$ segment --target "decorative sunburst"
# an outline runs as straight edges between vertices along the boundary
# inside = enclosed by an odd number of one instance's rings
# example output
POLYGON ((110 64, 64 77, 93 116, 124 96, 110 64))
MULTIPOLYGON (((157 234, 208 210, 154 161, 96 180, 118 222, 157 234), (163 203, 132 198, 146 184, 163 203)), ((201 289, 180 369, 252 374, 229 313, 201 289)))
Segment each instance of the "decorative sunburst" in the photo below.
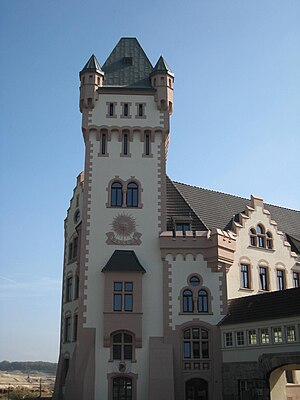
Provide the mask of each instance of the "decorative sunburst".
POLYGON ((131 215, 124 213, 120 214, 118 214, 113 220, 112 224, 111 225, 114 232, 123 240, 128 237, 132 235, 136 230, 136 224, 135 220, 131 215))

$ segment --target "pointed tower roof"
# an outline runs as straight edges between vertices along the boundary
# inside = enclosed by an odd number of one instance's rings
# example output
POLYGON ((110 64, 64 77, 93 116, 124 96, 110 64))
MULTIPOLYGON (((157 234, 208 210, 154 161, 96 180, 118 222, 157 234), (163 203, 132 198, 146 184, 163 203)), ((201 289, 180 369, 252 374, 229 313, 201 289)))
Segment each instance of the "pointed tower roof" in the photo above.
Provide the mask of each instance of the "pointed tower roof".
POLYGON ((95 55, 93 53, 92 55, 84 67, 80 72, 80 78, 83 72, 96 72, 102 74, 103 74, 103 72, 99 63, 95 55))
POLYGON ((160 56, 153 70, 153 73, 161 72, 165 73, 166 72, 172 75, 174 75, 173 74, 170 68, 163 57, 164 56, 160 56))
POLYGON ((102 68, 105 74, 104 79, 104 86, 123 86, 130 87, 151 88, 150 77, 153 67, 147 56, 136 38, 121 38, 107 59, 102 68))

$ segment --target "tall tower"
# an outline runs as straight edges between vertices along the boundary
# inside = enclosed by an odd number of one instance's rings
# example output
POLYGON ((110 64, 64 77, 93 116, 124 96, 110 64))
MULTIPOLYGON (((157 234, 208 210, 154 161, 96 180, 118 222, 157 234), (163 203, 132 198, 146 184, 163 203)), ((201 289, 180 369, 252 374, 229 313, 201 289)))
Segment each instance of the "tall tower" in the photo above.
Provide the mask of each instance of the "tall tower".
POLYGON ((85 145, 85 163, 84 174, 79 175, 65 223, 65 252, 62 315, 61 347, 54 399, 76 400, 111 399, 149 399, 149 347, 152 341, 163 336, 163 266, 160 253, 159 234, 166 229, 166 157, 169 139, 169 120, 173 107, 173 91, 174 75, 161 56, 154 68, 136 38, 122 38, 118 43, 102 67, 93 54, 80 73, 80 110, 82 114, 82 129, 85 145))

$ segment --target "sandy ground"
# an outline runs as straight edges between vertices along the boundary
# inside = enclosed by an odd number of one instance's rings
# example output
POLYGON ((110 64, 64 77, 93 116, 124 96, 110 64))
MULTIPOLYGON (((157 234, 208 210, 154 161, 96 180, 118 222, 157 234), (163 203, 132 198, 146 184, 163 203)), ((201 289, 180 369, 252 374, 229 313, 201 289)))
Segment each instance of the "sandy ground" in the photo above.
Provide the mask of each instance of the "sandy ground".
POLYGON ((41 383, 43 390, 48 389, 53 390, 55 378, 55 376, 53 375, 40 372, 35 372, 33 371, 29 373, 25 373, 20 371, 10 371, 6 372, 4 371, 0 371, 0 389, 7 389, 8 386, 15 387, 25 387, 29 389, 38 389, 41 383))

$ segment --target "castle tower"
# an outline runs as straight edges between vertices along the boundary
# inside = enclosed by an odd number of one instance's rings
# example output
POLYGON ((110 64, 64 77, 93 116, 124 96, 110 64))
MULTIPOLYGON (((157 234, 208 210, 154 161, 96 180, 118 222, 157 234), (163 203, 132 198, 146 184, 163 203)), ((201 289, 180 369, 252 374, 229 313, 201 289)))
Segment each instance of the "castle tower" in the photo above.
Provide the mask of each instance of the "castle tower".
MULTIPOLYGON (((161 56, 154 69, 136 38, 122 38, 101 68, 95 56, 91 57, 80 73, 80 110, 82 114, 82 128, 85 144, 85 161, 84 178, 78 180, 65 223, 65 252, 61 344, 60 357, 54 399, 77 400, 110 399, 114 398, 149 399, 149 348, 155 338, 163 338, 163 266, 160 254, 159 234, 166 229, 166 159, 169 137, 169 120, 173 105, 173 88, 174 76, 161 56), (119 393, 119 397, 113 397, 111 393, 119 393)), ((169 393, 172 399, 172 387, 169 393)))

